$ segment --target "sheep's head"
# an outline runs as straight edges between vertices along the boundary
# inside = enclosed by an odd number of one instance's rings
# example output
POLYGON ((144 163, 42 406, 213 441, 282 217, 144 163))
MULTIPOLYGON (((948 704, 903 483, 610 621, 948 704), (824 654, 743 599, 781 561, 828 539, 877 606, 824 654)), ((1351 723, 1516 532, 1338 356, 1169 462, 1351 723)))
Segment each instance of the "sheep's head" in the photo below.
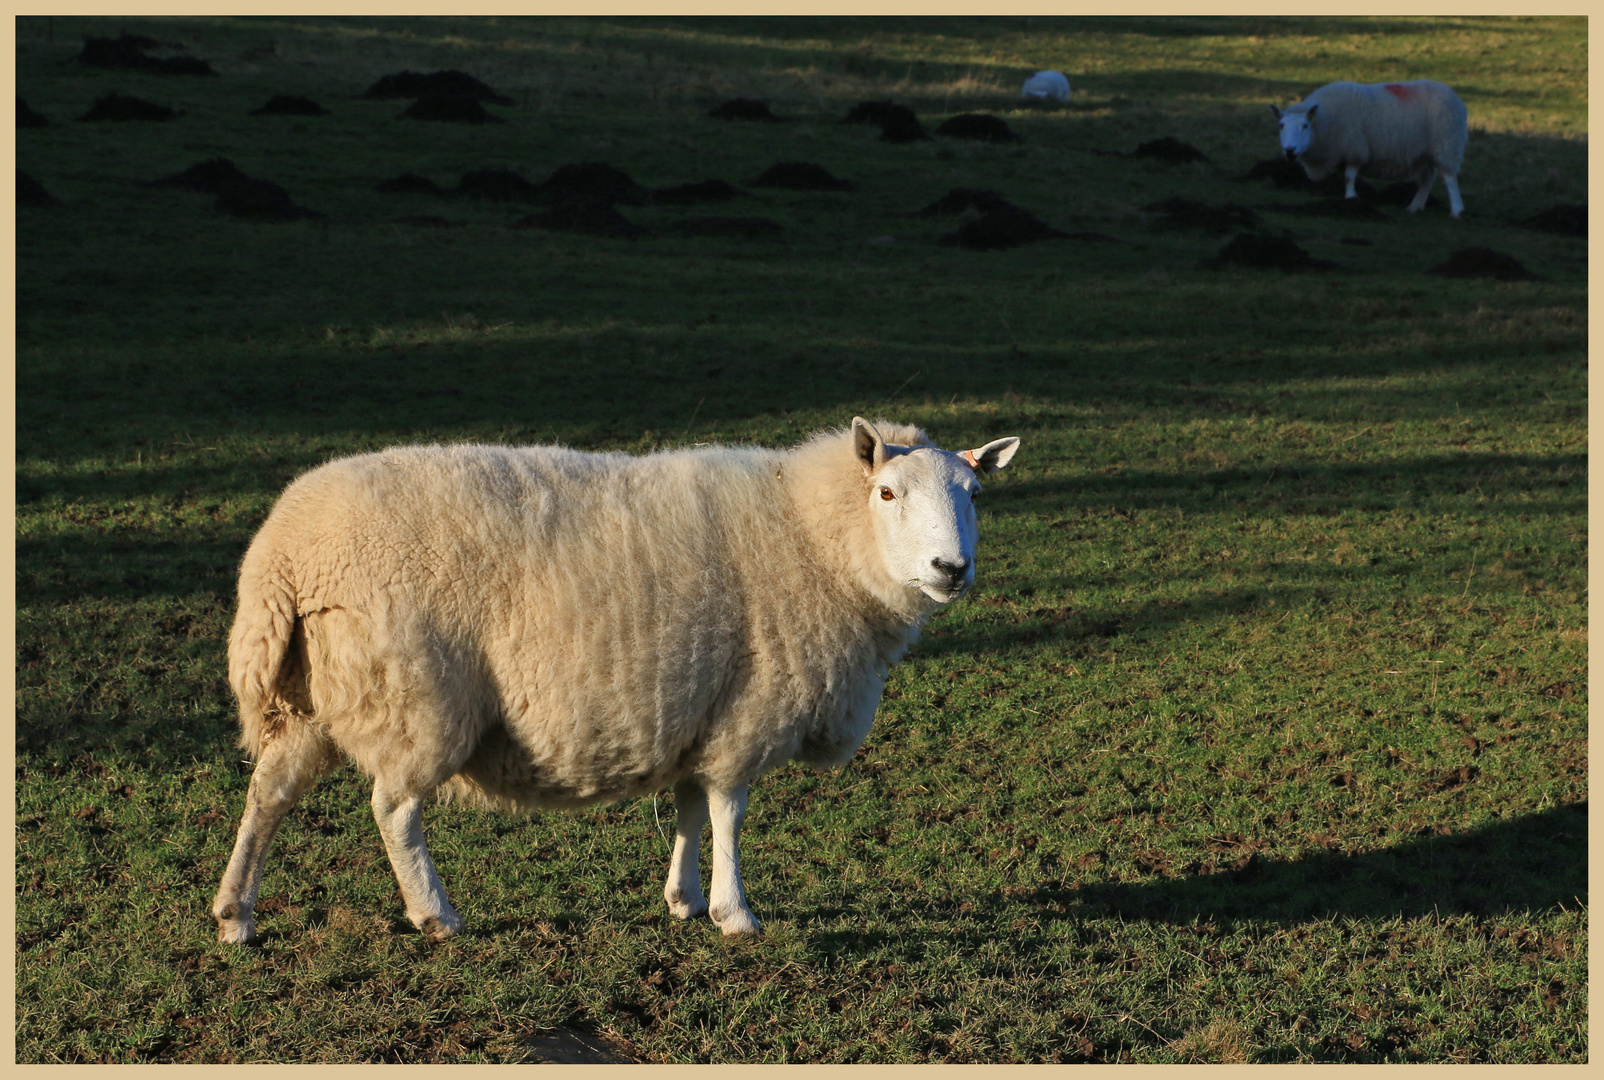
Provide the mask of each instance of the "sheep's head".
POLYGON ((1314 138, 1313 120, 1319 105, 1295 106, 1283 111, 1272 105, 1271 110, 1278 120, 1280 145, 1287 160, 1294 161, 1307 152, 1314 138))
POLYGON ((977 530, 974 500, 980 490, 979 476, 996 472, 1008 464, 1020 444, 1017 437, 1000 438, 976 449, 955 453, 930 446, 908 447, 887 444, 873 425, 859 416, 852 423, 854 449, 867 477, 869 511, 884 570, 894 579, 940 604, 958 599, 973 584, 977 530))

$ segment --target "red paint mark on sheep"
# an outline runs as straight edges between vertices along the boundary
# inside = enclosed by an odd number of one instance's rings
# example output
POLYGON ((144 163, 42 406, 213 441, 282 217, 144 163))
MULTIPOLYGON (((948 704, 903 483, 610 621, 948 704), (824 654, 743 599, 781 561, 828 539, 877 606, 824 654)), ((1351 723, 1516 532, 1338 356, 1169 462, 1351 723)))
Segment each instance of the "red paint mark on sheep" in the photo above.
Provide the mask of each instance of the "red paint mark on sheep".
POLYGON ((1385 90, 1401 101, 1406 100, 1411 96, 1413 92, 1412 88, 1404 84, 1392 83, 1384 84, 1385 90))

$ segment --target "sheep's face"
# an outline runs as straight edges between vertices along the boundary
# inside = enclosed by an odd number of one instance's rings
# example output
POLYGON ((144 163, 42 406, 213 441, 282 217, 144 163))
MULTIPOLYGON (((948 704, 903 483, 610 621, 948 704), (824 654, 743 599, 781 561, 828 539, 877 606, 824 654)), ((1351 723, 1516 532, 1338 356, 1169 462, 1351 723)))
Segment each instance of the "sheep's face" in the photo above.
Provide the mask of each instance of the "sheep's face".
POLYGON ((1295 161, 1307 152, 1314 138, 1313 118, 1318 105, 1306 108, 1294 107, 1283 112, 1272 107, 1272 112, 1278 117, 1280 145, 1287 160, 1295 161))
POLYGON ((1009 437, 960 454, 929 447, 910 448, 884 444, 873 426, 859 418, 853 420, 858 452, 868 478, 868 506, 883 567, 890 577, 938 603, 948 603, 962 596, 974 581, 977 531, 974 501, 981 490, 979 475, 997 471, 1008 463, 1018 446, 1018 438, 1009 437))

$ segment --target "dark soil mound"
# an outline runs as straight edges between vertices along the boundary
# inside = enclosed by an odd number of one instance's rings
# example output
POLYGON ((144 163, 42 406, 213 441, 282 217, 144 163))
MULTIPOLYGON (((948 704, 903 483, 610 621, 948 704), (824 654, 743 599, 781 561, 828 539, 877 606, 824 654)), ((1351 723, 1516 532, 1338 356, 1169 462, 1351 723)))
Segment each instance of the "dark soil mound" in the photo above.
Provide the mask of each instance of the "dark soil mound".
POLYGON ((60 205, 59 201, 49 194, 36 179, 19 169, 17 173, 16 188, 16 206, 47 207, 60 205))
POLYGON ((650 197, 652 202, 671 205, 721 201, 726 201, 742 194, 741 190, 724 181, 710 178, 699 182, 691 183, 651 190, 650 197))
POLYGON ((131 68, 156 74, 213 76, 217 75, 207 62, 191 57, 154 58, 147 55, 147 50, 162 47, 160 43, 150 38, 126 33, 117 38, 99 38, 87 37, 78 58, 83 63, 102 68, 131 68))
POLYGON ((451 194, 458 196, 496 201, 537 201, 537 187, 507 168, 470 171, 463 176, 451 194))
POLYGON ((998 211, 1011 211, 1019 209, 991 189, 976 189, 954 188, 941 198, 911 215, 918 217, 947 216, 960 214, 972 208, 982 213, 998 211))
POLYGON ((775 220, 759 217, 732 217, 710 216, 686 219, 673 226, 674 231, 697 236, 752 238, 773 238, 783 234, 783 227, 775 220))
POLYGON ((645 230, 628 220, 611 205, 605 202, 585 200, 575 200, 556 205, 547 210, 518 220, 510 227, 517 228, 537 227, 556 231, 575 232, 590 235, 624 239, 633 239, 644 234, 645 230))
MULTIPOLYGON (((1334 198, 1345 197, 1345 177, 1339 169, 1318 182, 1311 182, 1301 165, 1283 158, 1260 160, 1245 173, 1234 179, 1241 181, 1270 179, 1277 188, 1305 188, 1318 195, 1334 198)), ((1361 178, 1356 183, 1356 196, 1376 202, 1380 193, 1367 181, 1361 178)), ((1397 205, 1406 205, 1413 195, 1414 185, 1393 185, 1403 187, 1409 194, 1397 205)))
POLYGON ((1166 163, 1179 164, 1208 160, 1207 156, 1196 148, 1172 137, 1167 136, 1140 144, 1131 156, 1137 158, 1152 158, 1166 163))
POLYGON ((1306 216, 1326 217, 1348 220, 1385 220, 1386 216, 1367 198, 1348 199, 1340 195, 1311 201, 1302 204, 1268 207, 1271 211, 1306 216))
POLYGON ((778 122, 782 119, 774 115, 767 104, 761 100, 744 98, 734 98, 721 103, 710 110, 707 114, 711 119, 778 122))
POLYGON ((1340 239, 1339 243, 1350 246, 1372 247, 1374 242, 1363 238, 1346 237, 1340 239))
POLYGON ((48 118, 29 107, 23 99, 17 98, 17 116, 16 127, 21 128, 30 128, 48 126, 49 122, 48 118))
POLYGON ((889 100, 882 101, 863 101, 854 106, 838 123, 845 124, 872 125, 882 125, 889 120, 903 114, 910 118, 915 117, 910 107, 895 104, 889 100))
POLYGON ((224 187, 250 181, 249 177, 240 170, 228 159, 219 157, 198 163, 181 172, 169 175, 150 182, 151 186, 166 186, 201 192, 218 194, 224 187))
POLYGON ((484 109, 478 98, 460 93, 443 92, 421 95, 397 117, 418 120, 478 124, 506 122, 503 118, 495 116, 484 109))
POLYGON ((217 74, 206 61, 191 57, 171 57, 167 58, 150 58, 143 70, 164 75, 216 76, 217 74))
POLYGON ((1569 236, 1586 238, 1587 232, 1587 206, 1583 204, 1558 204, 1522 222, 1523 227, 1569 236))
POLYGON ((113 93, 97 99, 92 108, 81 117, 79 121, 168 121, 181 114, 171 109, 151 103, 140 98, 113 93))
POLYGON ((331 112, 309 98, 297 95, 275 95, 262 106, 250 111, 249 115, 326 116, 331 112))
POLYGON ((991 211, 961 226, 957 232, 939 237, 938 244, 945 246, 957 246, 974 250, 994 250, 1010 248, 1041 240, 1068 238, 1068 234, 1047 225, 1027 212, 1013 207, 991 211))
POLYGON ((221 187, 213 210, 255 220, 268 221, 291 221, 306 218, 323 219, 326 215, 296 205, 285 190, 277 184, 264 180, 247 179, 221 187))
POLYGON ((850 180, 835 177, 820 165, 803 162, 780 162, 772 166, 757 178, 750 182, 752 186, 776 187, 794 190, 851 190, 852 184, 850 180))
POLYGON ((910 107, 887 101, 864 101, 853 107, 839 123, 846 124, 878 125, 882 128, 881 140, 896 143, 931 140, 931 136, 919 122, 915 113, 910 107))
POLYGON ((1289 160, 1284 157, 1262 160, 1256 163, 1245 173, 1235 178, 1239 181, 1270 179, 1277 188, 1289 188, 1302 187, 1309 183, 1307 176, 1302 167, 1294 161, 1289 160))
POLYGON ((1484 247, 1472 247, 1455 251, 1446 261, 1430 270, 1431 274, 1453 278, 1489 278, 1505 281, 1525 280, 1530 281, 1542 280, 1512 256, 1484 247))
POLYGON ((103 68, 140 68, 147 62, 146 49, 159 47, 159 42, 141 36, 124 34, 117 38, 103 38, 85 37, 83 46, 78 58, 82 63, 103 68))
POLYGON ((448 228, 462 227, 466 222, 451 220, 440 216, 428 215, 418 215, 416 216, 404 216, 391 219, 393 223, 421 227, 448 228))
POLYGON ((382 181, 373 188, 374 192, 390 194, 413 194, 446 195, 446 191, 432 180, 417 174, 406 173, 391 179, 382 181))
POLYGON ((495 91, 485 83, 460 71, 452 69, 426 73, 415 73, 407 70, 382 77, 365 91, 362 97, 373 99, 398 98, 416 98, 441 94, 459 95, 508 107, 515 103, 512 99, 495 91))
POLYGON ((912 115, 910 109, 908 117, 900 117, 889 120, 882 125, 881 140, 892 143, 900 144, 918 141, 931 141, 932 137, 912 115))
POLYGON ((1022 142, 1023 138, 1016 133, 1001 119, 989 114, 972 113, 954 116, 943 122, 936 130, 937 135, 996 143, 1001 142, 1022 142))
POLYGON ((1283 237, 1268 237, 1244 233, 1236 237, 1224 247, 1214 259, 1202 261, 1203 267, 1216 269, 1231 266, 1238 266, 1259 269, 1279 269, 1287 271, 1323 270, 1336 268, 1336 264, 1328 260, 1315 260, 1291 240, 1283 237))
POLYGON ((1261 224, 1260 216, 1250 209, 1236 204, 1226 204, 1216 207, 1202 202, 1179 197, 1167 199, 1142 206, 1144 212, 1160 213, 1164 215, 1156 224, 1163 228, 1172 229, 1199 228, 1216 232, 1225 232, 1234 229, 1253 229, 1261 224))
POLYGON ((557 168, 550 177, 536 188, 537 201, 557 204, 574 201, 599 202, 609 204, 620 202, 632 205, 639 205, 645 202, 649 193, 624 172, 604 162, 583 162, 563 165, 557 168))

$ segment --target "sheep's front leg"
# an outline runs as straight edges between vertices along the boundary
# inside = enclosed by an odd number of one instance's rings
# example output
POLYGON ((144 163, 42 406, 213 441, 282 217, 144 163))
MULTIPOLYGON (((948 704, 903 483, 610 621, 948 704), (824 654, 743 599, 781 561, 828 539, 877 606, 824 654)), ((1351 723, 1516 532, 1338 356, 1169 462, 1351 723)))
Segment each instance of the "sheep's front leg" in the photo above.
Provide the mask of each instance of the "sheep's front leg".
POLYGON ((1435 168, 1428 168, 1419 181, 1417 191, 1405 211, 1415 213, 1424 208, 1436 179, 1437 174, 1435 168))
POLYGON ((1449 196, 1450 202, 1451 217, 1458 218, 1462 213, 1463 205, 1457 181, 1457 175, 1444 173, 1443 178, 1445 186, 1449 196))
POLYGON ((676 839, 664 892, 665 900, 672 914, 681 919, 689 919, 707 913, 708 905, 700 883, 699 852, 702 832, 709 818, 709 806, 706 791, 694 781, 684 780, 674 785, 676 816, 676 839))
POLYGON ((461 930, 462 920, 450 904, 426 846, 421 826, 423 796, 415 793, 401 792, 380 783, 375 786, 372 798, 375 819, 384 842, 406 906, 408 917, 418 929, 440 941, 461 930))
POLYGON ((728 791, 708 791, 708 800, 712 827, 713 851, 710 915, 726 936, 759 933, 760 925, 748 908, 740 872, 738 847, 740 830, 744 821, 748 795, 747 784, 728 791))
POLYGON ((1357 199, 1356 184, 1360 169, 1358 165, 1348 165, 1344 167, 1345 185, 1345 199, 1357 199))

